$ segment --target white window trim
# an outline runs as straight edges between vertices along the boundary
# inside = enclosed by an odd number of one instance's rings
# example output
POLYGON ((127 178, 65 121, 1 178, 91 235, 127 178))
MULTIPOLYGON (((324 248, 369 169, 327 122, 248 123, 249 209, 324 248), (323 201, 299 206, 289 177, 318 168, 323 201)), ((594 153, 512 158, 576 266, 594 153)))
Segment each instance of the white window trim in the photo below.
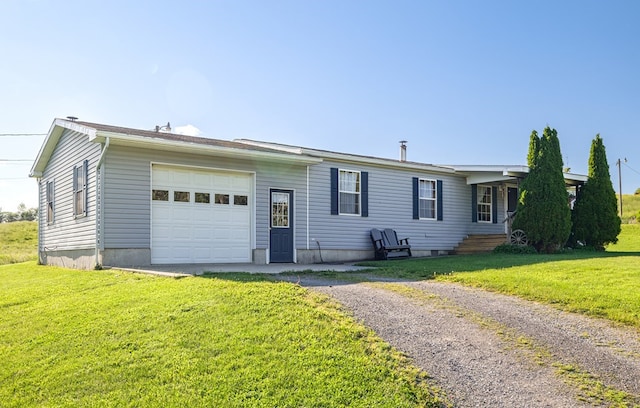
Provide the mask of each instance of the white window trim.
POLYGON ((490 193, 489 195, 490 203, 488 204, 489 207, 489 213, 488 211, 489 219, 487 220, 481 220, 480 213, 476 207, 477 217, 477 223, 486 223, 488 224, 493 223, 493 206, 494 204, 492 199, 493 195, 493 187, 489 185, 478 185, 477 206, 484 205, 488 205, 485 203, 480 203, 480 197, 485 195, 483 193, 481 196, 480 191, 481 189, 488 188, 490 193))
POLYGON ((338 168, 338 181, 337 179, 338 186, 338 215, 355 216, 361 216, 362 206, 362 201, 361 194, 362 184, 361 171, 338 168), (341 212, 341 203, 340 197, 343 192, 348 194, 352 194, 356 195, 357 199, 357 203, 358 213, 345 213, 341 212), (343 172, 348 173, 357 173, 357 192, 348 191, 340 190, 341 184, 341 176, 343 172))
POLYGON ((72 188, 73 192, 73 214, 74 218, 79 218, 87 216, 88 211, 87 210, 88 202, 87 198, 88 178, 88 166, 85 167, 85 160, 78 165, 74 166, 73 171, 73 185, 76 188, 72 188), (82 212, 77 212, 78 202, 78 192, 82 192, 81 200, 82 208, 82 212), (78 169, 81 169, 83 176, 82 185, 76 177, 78 173, 78 169))
POLYGON ((418 178, 418 215, 419 219, 430 220, 437 220, 437 212, 438 208, 437 203, 438 198, 437 195, 437 180, 432 179, 418 178), (422 200, 427 201, 432 201, 434 210, 433 213, 434 217, 422 217, 420 214, 420 204, 422 200), (433 182, 434 198, 429 198, 420 196, 421 192, 420 186, 422 181, 429 182, 433 182))

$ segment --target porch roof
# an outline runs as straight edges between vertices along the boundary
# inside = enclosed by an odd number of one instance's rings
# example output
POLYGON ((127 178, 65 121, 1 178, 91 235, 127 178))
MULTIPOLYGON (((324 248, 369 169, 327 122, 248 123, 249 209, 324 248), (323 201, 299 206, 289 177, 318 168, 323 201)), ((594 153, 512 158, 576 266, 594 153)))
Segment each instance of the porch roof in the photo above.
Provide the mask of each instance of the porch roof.
MULTIPOLYGON (((491 183, 509 181, 516 181, 524 178, 529 172, 528 166, 516 165, 450 165, 444 167, 449 167, 455 170, 459 174, 466 176, 466 181, 468 185, 472 184, 491 183)), ((587 181, 588 177, 585 175, 570 173, 563 173, 566 185, 569 186, 577 186, 583 184, 587 181)))

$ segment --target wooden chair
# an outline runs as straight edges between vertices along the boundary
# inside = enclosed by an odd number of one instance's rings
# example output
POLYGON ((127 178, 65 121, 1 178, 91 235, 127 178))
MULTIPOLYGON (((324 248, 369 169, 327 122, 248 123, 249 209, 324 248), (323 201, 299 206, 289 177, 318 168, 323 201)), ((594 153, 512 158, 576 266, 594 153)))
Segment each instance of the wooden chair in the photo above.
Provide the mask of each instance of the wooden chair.
POLYGON ((389 228, 383 230, 375 229, 371 229, 370 236, 374 247, 375 255, 375 259, 383 259, 383 260, 402 257, 411 257, 411 246, 409 245, 408 238, 398 239, 395 230, 389 228))

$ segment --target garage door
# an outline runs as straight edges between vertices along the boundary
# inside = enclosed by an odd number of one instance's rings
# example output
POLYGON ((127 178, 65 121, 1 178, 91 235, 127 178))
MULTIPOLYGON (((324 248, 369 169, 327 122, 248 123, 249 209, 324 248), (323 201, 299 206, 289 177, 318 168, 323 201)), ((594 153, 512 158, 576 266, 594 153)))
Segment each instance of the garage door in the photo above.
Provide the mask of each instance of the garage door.
POLYGON ((208 171, 166 166, 154 165, 152 169, 152 243, 151 256, 153 264, 200 263, 238 263, 251 261, 251 228, 252 178, 251 174, 217 171, 208 171))

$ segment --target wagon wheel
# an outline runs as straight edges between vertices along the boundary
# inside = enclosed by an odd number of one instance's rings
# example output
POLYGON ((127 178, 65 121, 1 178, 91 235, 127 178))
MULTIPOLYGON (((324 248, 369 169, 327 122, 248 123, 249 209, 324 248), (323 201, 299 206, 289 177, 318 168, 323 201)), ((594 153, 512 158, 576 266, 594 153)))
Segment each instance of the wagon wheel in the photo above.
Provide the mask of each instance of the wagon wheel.
POLYGON ((520 229, 513 230, 510 236, 510 243, 513 245, 525 246, 529 243, 528 242, 525 232, 520 229))

